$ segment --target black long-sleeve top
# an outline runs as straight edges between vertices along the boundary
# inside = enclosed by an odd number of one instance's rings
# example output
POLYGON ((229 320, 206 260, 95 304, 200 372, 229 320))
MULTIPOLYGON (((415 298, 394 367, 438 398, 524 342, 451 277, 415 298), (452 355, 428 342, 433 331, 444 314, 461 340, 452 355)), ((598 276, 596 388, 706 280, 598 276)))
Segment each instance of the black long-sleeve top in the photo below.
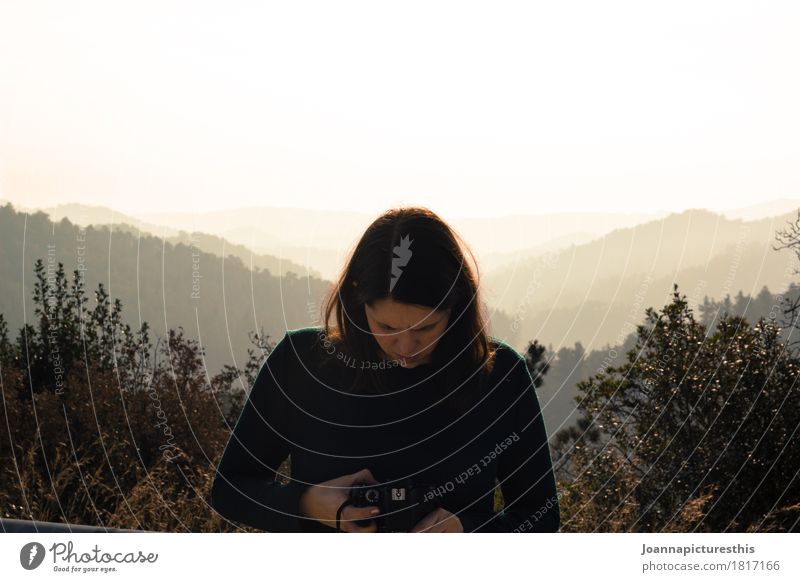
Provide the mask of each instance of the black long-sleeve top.
POLYGON ((346 390, 354 372, 347 366, 318 366, 320 327, 287 331, 263 364, 218 465, 211 493, 211 504, 222 516, 263 530, 277 532, 332 532, 336 530, 301 514, 298 499, 309 486, 368 468, 380 483, 411 477, 415 482, 438 485, 441 506, 458 516, 466 532, 557 532, 560 525, 559 506, 545 426, 532 380, 523 357, 504 342, 491 338, 497 348, 495 364, 480 398, 467 413, 454 414, 443 404, 441 392, 435 389, 438 376, 429 363, 410 368, 395 366, 385 370, 390 391, 380 395, 351 394, 346 390), (276 482, 276 469, 291 454, 291 481, 287 484, 276 482), (493 511, 494 489, 498 481, 506 506, 498 514, 493 511))

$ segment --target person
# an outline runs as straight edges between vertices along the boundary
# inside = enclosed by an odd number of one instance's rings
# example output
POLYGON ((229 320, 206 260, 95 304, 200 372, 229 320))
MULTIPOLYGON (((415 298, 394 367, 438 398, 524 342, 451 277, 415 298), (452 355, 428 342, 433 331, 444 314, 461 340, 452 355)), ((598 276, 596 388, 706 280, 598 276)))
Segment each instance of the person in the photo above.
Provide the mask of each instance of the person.
POLYGON ((545 425, 531 375, 524 358, 505 342, 487 334, 487 313, 479 291, 477 262, 466 244, 444 220, 427 208, 403 207, 384 212, 364 231, 320 309, 321 325, 288 330, 263 363, 218 464, 210 495, 211 506, 224 518, 270 532, 376 532, 383 514, 379 502, 360 507, 349 502, 353 490, 411 482, 425 485, 425 500, 434 501, 406 532, 556 532, 560 526, 559 505, 545 425), (495 512, 495 498, 498 485, 504 506, 495 512), (291 468, 288 476, 278 471, 287 457, 291 468))

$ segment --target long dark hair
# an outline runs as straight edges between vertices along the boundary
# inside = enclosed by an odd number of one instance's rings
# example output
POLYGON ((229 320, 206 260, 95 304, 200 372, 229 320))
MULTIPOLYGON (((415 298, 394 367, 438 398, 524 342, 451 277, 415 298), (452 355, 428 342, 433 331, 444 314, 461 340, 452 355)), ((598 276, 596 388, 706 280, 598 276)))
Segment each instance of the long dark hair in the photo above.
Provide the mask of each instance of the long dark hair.
MULTIPOLYGON (((329 342, 355 361, 376 362, 382 359, 377 341, 371 334, 364 306, 388 297, 398 302, 441 310, 451 309, 448 324, 432 354, 433 368, 441 368, 448 390, 457 390, 449 400, 451 406, 457 401, 464 406, 473 392, 491 371, 494 363, 494 351, 487 329, 488 320, 479 290, 477 261, 469 248, 452 228, 431 210, 421 207, 402 207, 386 211, 367 228, 352 251, 336 283, 332 286, 323 306, 323 332, 329 342), (467 254, 471 259, 473 267, 466 260, 467 254)), ((384 373, 367 367, 358 367, 357 379, 351 388, 353 392, 378 393, 386 387, 384 373)))

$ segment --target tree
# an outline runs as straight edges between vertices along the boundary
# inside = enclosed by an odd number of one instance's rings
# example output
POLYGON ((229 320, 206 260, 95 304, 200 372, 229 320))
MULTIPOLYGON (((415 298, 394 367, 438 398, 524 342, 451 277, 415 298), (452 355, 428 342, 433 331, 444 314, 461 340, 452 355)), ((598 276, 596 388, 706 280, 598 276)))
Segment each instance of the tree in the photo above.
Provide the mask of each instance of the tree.
POLYGON ((535 340, 529 343, 525 351, 525 358, 527 367, 531 374, 535 388, 539 388, 543 384, 545 375, 549 369, 550 365, 546 357, 546 348, 537 341, 539 340, 535 340))
POLYGON ((751 327, 743 317, 724 314, 712 335, 696 318, 675 285, 672 301, 660 311, 648 308, 645 323, 637 327, 637 341, 623 365, 607 369, 579 385, 578 407, 583 417, 578 429, 560 434, 555 441, 562 450, 559 471, 570 494, 564 500, 565 522, 587 526, 586 512, 598 517, 593 529, 613 529, 610 524, 623 524, 626 531, 664 531, 682 529, 705 531, 744 531, 758 527, 777 509, 791 507, 800 503, 800 485, 795 481, 800 469, 800 450, 797 432, 800 428, 800 363, 780 339, 780 328, 763 317, 751 327))
MULTIPOLYGON (((773 250, 791 250, 800 262, 800 209, 798 209, 797 216, 793 222, 789 222, 786 227, 778 231, 776 234, 777 245, 773 246, 773 250)), ((787 328, 800 330, 800 293, 794 295, 782 296, 783 308, 783 316, 782 325, 787 328)), ((800 348, 800 339, 795 339, 789 343, 794 348, 800 348)), ((800 268, 795 267, 794 274, 800 274, 800 268)))
POLYGON ((119 299, 112 300, 101 283, 90 306, 78 270, 69 284, 62 264, 45 266, 40 259, 34 265, 34 320, 20 329, 15 344, 9 340, 6 320, 0 313, 0 384, 3 389, 0 416, 7 419, 7 438, 0 439, 0 506, 3 517, 167 531, 220 531, 240 529, 226 523, 209 511, 206 498, 215 474, 215 464, 230 434, 230 420, 237 418, 243 404, 231 384, 240 377, 250 385, 272 345, 257 334, 257 349, 241 371, 232 366, 209 378, 204 366, 204 353, 197 341, 186 338, 181 327, 152 342, 146 321, 136 333, 123 321, 123 307, 119 299))

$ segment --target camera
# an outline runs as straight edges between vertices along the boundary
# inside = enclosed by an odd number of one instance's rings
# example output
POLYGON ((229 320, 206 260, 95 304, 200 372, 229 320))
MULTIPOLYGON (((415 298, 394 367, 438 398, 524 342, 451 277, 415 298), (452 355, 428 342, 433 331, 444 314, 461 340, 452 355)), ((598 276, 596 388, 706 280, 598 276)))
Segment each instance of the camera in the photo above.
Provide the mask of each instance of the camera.
MULTIPOLYGON (((429 513, 439 507, 440 503, 439 499, 434 495, 428 494, 436 488, 429 484, 416 484, 409 479, 392 484, 381 484, 377 485, 359 484, 352 487, 350 491, 353 506, 360 507, 375 506, 380 509, 380 514, 374 518, 379 532, 408 532, 429 513)), ((369 525, 372 520, 357 520, 355 523, 362 527, 369 525)))

